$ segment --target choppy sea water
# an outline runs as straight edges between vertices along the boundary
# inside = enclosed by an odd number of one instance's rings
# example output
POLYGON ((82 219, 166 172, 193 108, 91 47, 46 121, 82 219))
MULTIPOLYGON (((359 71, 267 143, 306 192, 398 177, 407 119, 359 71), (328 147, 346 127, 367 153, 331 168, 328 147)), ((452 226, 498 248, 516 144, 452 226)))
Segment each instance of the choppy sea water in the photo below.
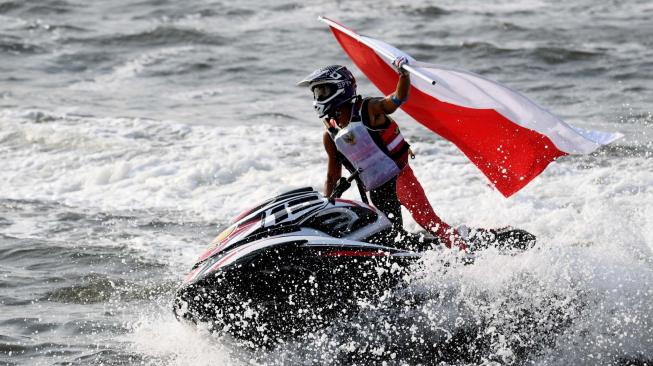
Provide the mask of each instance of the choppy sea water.
MULTIPOLYGON (((0 362, 4 364, 204 365, 213 364, 437 364, 642 365, 653 364, 653 101, 653 4, 648 1, 605 2, 503 1, 324 2, 127 1, 96 2, 52 0, 0 1, 0 362), (419 156, 411 165, 439 214, 449 223, 485 227, 512 225, 534 232, 540 240, 536 249, 510 258, 489 252, 471 266, 441 267, 442 253, 428 253, 421 268, 415 271, 407 293, 400 293, 375 307, 364 308, 358 316, 273 350, 242 349, 229 339, 177 323, 169 308, 174 290, 201 250, 232 215, 260 200, 287 189, 310 185, 321 188, 326 160, 321 145, 321 126, 312 111, 310 94, 293 84, 318 66, 334 63, 350 64, 317 15, 327 15, 359 31, 398 46, 420 60, 470 69, 514 87, 576 126, 625 133, 625 138, 587 157, 563 157, 517 195, 507 200, 487 186, 485 178, 451 145, 426 131, 404 114, 396 117, 419 156)), ((377 93, 354 67, 363 94, 377 93)))

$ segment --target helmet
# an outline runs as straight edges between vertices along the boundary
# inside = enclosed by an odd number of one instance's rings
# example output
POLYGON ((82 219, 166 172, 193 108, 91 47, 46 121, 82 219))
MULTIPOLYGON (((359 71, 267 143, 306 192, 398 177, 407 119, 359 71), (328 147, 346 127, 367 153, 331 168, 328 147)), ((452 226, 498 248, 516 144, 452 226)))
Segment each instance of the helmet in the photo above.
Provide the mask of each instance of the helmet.
POLYGON ((297 84, 299 86, 308 86, 314 94, 314 107, 320 118, 328 114, 336 108, 345 103, 353 99, 356 95, 356 82, 354 77, 350 71, 344 66, 338 65, 332 65, 326 67, 320 68, 309 75, 297 84))

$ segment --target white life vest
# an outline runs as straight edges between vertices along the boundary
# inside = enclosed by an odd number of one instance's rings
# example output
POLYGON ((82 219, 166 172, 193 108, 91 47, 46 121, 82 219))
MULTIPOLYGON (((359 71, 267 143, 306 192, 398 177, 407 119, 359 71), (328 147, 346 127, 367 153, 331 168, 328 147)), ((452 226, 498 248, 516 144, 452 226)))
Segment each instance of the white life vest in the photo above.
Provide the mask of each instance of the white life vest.
POLYGON ((368 129, 361 121, 349 122, 346 127, 339 130, 334 139, 337 150, 353 165, 354 169, 361 171, 360 176, 364 186, 367 191, 375 189, 397 176, 401 170, 392 158, 389 157, 387 153, 381 150, 370 134, 368 129))

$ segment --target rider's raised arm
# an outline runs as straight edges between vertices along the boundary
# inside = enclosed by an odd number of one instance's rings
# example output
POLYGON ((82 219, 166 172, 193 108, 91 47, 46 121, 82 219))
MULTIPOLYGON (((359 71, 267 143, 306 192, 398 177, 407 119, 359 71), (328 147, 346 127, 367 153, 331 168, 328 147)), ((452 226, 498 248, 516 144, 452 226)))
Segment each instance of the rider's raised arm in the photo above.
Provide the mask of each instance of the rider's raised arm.
POLYGON ((395 92, 383 98, 370 100, 368 110, 372 115, 385 114, 390 114, 396 111, 408 98, 410 86, 410 77, 408 72, 400 66, 407 64, 407 60, 402 57, 396 59, 393 63, 399 74, 399 78, 395 92))
POLYGON ((327 174, 324 186, 324 195, 328 197, 332 193, 335 186, 342 173, 342 165, 337 156, 337 150, 334 142, 329 133, 330 132, 325 132, 323 136, 323 141, 324 147, 328 157, 327 170, 327 174))

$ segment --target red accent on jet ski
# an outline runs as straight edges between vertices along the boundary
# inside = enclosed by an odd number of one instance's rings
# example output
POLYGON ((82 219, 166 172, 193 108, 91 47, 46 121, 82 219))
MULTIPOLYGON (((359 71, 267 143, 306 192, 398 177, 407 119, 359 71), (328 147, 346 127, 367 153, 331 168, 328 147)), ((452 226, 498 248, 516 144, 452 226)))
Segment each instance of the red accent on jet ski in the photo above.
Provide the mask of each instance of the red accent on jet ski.
POLYGON ((246 245, 244 245, 228 254, 224 257, 222 258, 215 264, 208 270, 210 271, 214 271, 221 267, 225 262, 236 254, 257 244, 257 242, 253 242, 246 245))
POLYGON ((261 220, 257 218, 242 224, 220 242, 216 247, 205 252, 198 260, 198 262, 206 259, 217 253, 223 249, 230 240, 243 231, 249 228, 254 224, 261 220))
POLYGON ((380 251, 371 251, 349 250, 339 250, 337 251, 331 251, 323 253, 322 256, 335 257, 342 257, 340 256, 349 257, 369 257, 388 256, 389 254, 388 252, 380 251))
POLYGON ((250 221, 244 223, 239 226, 231 233, 225 238, 221 241, 220 246, 221 247, 222 247, 227 243, 234 237, 236 236, 243 231, 249 228, 254 224, 259 221, 261 220, 257 218, 250 221))
POLYGON ((188 273, 183 282, 183 283, 187 283, 191 281, 198 273, 201 269, 201 267, 199 267, 188 273))
POLYGON ((243 211, 235 217, 229 222, 234 223, 240 220, 246 216, 251 213, 255 210, 261 207, 261 205, 255 205, 243 211))

